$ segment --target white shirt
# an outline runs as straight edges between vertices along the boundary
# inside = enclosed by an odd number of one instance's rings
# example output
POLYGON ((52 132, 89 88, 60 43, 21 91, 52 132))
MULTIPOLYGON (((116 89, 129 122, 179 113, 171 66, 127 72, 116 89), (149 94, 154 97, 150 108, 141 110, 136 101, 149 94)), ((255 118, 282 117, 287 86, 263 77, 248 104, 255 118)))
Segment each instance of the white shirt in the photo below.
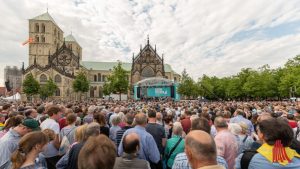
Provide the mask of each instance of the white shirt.
POLYGON ((41 123, 41 124, 40 126, 42 130, 49 129, 53 130, 55 133, 55 134, 59 134, 60 132, 60 128, 58 123, 54 120, 50 118, 49 118, 45 120, 41 123))

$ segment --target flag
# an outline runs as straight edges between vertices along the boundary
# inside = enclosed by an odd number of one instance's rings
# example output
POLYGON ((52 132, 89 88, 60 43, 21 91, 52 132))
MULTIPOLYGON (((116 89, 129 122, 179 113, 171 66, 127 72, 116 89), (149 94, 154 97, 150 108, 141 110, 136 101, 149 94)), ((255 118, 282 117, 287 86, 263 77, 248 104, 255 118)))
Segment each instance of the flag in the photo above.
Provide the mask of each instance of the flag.
POLYGON ((28 43, 32 43, 33 42, 33 38, 28 38, 28 40, 26 40, 26 41, 22 43, 22 46, 26 45, 28 43))

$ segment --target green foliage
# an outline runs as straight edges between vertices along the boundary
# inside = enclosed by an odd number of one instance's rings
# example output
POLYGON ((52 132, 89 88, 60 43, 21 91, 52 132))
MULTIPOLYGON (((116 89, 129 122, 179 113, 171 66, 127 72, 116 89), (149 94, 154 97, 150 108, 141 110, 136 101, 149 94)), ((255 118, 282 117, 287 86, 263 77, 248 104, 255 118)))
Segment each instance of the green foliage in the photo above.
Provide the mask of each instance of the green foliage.
POLYGON ((40 85, 38 81, 34 78, 32 74, 30 74, 32 73, 28 74, 25 78, 23 82, 23 92, 28 96, 32 96, 38 94, 39 92, 40 85))
POLYGON ((180 84, 179 85, 177 90, 179 94, 184 95, 182 96, 192 97, 190 96, 197 97, 199 92, 197 89, 197 86, 194 81, 188 74, 186 71, 186 69, 184 69, 182 73, 182 79, 180 84))
POLYGON ((114 67, 111 75, 109 77, 108 75, 108 80, 106 84, 105 82, 104 89, 104 94, 107 95, 108 95, 112 93, 116 93, 120 95, 120 100, 121 98, 121 94, 123 93, 127 93, 129 86, 128 76, 128 72, 124 69, 122 67, 122 63, 120 62, 118 62, 118 65, 114 67))
POLYGON ((284 67, 275 69, 270 69, 269 65, 264 65, 256 70, 249 68, 241 69, 241 71, 236 75, 228 77, 219 78, 214 76, 210 77, 205 75, 198 79, 197 83, 194 83, 192 79, 188 75, 185 69, 182 74, 182 81, 178 88, 178 92, 183 95, 190 96, 194 96, 195 93, 208 99, 217 100, 221 99, 223 100, 236 99, 241 100, 252 99, 257 100, 270 99, 274 99, 287 98, 291 96, 300 96, 300 54, 294 58, 287 61, 284 67))
POLYGON ((51 78, 47 81, 47 83, 46 84, 41 86, 39 92, 41 98, 45 99, 51 96, 53 96, 54 92, 56 91, 58 87, 57 86, 51 78))
POLYGON ((83 72, 79 72, 76 77, 74 81, 73 82, 72 86, 74 91, 76 92, 80 92, 83 93, 88 92, 89 88, 89 82, 85 73, 83 72))

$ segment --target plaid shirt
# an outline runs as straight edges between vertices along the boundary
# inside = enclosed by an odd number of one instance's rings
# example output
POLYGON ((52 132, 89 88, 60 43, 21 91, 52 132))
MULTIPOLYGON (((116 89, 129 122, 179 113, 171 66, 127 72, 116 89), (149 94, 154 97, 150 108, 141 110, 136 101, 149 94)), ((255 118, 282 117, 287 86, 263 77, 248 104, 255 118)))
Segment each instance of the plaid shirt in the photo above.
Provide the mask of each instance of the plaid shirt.
MULTIPOLYGON (((185 152, 181 153, 179 153, 176 157, 174 161, 174 163, 172 167, 172 169, 192 169, 189 163, 185 152)), ((221 156, 217 156, 217 160, 216 158, 218 164, 221 165, 227 169, 228 169, 228 167, 227 163, 224 158, 220 157, 221 156)))

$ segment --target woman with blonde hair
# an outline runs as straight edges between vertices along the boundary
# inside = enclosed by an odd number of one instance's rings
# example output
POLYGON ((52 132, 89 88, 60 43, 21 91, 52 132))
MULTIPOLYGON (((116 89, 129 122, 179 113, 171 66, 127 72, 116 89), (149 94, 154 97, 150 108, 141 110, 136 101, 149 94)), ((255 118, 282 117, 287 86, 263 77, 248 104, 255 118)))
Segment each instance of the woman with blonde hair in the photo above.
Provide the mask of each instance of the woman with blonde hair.
POLYGON ((19 148, 13 153, 11 157, 12 165, 12 169, 35 169, 37 168, 42 169, 45 168, 41 166, 41 164, 36 161, 36 160, 38 156, 43 150, 45 146, 48 142, 48 137, 43 133, 39 131, 35 132, 33 132, 29 133, 22 137, 19 143, 19 148))

